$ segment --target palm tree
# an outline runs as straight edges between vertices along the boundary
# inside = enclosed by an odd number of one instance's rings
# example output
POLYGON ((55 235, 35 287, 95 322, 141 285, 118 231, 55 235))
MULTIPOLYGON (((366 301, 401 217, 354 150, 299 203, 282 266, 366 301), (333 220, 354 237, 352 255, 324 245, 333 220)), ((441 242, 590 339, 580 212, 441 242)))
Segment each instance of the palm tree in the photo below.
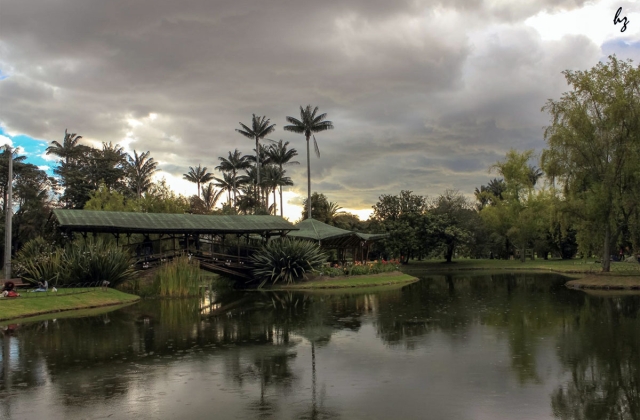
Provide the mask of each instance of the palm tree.
POLYGON ((200 197, 200 185, 208 182, 214 179, 213 174, 207 172, 207 167, 203 167, 199 164, 197 168, 189 167, 189 171, 187 174, 183 174, 184 176, 183 178, 189 181, 197 184, 198 193, 198 197, 200 197))
POLYGON ((243 129, 236 129, 236 131, 248 138, 255 139, 256 146, 257 174, 257 185, 260 185, 260 145, 259 140, 266 137, 269 134, 275 130, 275 124, 270 124, 270 119, 266 118, 266 116, 258 117, 254 114, 252 116, 252 127, 250 128, 242 123, 239 123, 243 129))
POLYGON ((216 181, 215 186, 221 189, 220 191, 227 191, 228 195, 228 204, 231 205, 231 194, 233 191, 234 197, 234 201, 237 191, 235 186, 236 182, 236 178, 230 173, 225 172, 222 179, 216 177, 212 178, 216 181))
MULTIPOLYGON (((307 142, 307 161, 308 183, 308 217, 311 218, 311 191, 310 168, 310 154, 309 141, 313 133, 333 129, 334 127, 331 121, 324 121, 327 115, 326 113, 317 115, 318 107, 314 107, 313 111, 310 104, 306 108, 300 107, 300 120, 287 116, 286 119, 291 125, 285 126, 283 130, 304 134, 307 142)), ((320 154, 318 146, 314 135, 314 144, 316 155, 320 158, 320 154)))
POLYGON ((216 192, 213 183, 209 183, 202 189, 202 199, 204 203, 205 207, 208 212, 211 212, 217 203, 217 202, 224 191, 222 189, 216 192))
POLYGON ((247 156, 242 154, 237 148, 233 153, 229 152, 228 158, 221 157, 217 158, 221 161, 220 165, 216 166, 215 169, 224 172, 230 173, 233 180, 233 205, 235 209, 237 187, 237 183, 238 171, 246 169, 250 166, 250 163, 247 156))
POLYGON ((135 191, 138 198, 141 198, 141 194, 149 189, 152 183, 151 178, 156 171, 157 173, 157 163, 154 159, 149 157, 150 153, 149 151, 138 154, 136 150, 133 151, 133 156, 127 154, 127 170, 131 189, 135 191))
POLYGON ((68 133, 65 128, 65 135, 62 145, 57 141, 52 141, 50 146, 46 150, 46 155, 52 154, 61 158, 66 165, 72 162, 79 157, 80 153, 89 148, 78 143, 82 136, 78 136, 76 133, 68 133))
MULTIPOLYGON (((280 139, 277 143, 271 144, 267 151, 272 163, 278 166, 283 175, 285 172, 283 168, 284 165, 299 164, 299 161, 292 161, 293 157, 298 156, 297 150, 293 148, 288 149, 289 142, 284 142, 280 139)), ((280 209, 281 217, 283 217, 283 190, 281 184, 279 189, 280 197, 280 209)))
MULTIPOLYGON (((265 185, 265 189, 267 193, 267 197, 270 192, 273 192, 273 200, 274 216, 276 213, 276 191, 283 186, 287 186, 294 185, 290 177, 284 175, 285 171, 277 166, 273 165, 269 165, 266 169, 266 174, 265 179, 262 183, 265 185)), ((266 201, 268 206, 268 198, 266 201)))

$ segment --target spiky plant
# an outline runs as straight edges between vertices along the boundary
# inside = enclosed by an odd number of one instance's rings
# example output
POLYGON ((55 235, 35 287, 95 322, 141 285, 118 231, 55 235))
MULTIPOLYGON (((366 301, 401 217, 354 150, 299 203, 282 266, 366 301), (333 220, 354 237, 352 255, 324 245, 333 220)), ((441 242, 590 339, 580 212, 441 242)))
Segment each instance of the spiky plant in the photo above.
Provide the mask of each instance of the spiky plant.
POLYGON ((312 271, 320 267, 327 257, 316 243, 310 241, 296 240, 289 238, 285 238, 278 240, 273 240, 256 253, 251 257, 254 267, 254 275, 261 282, 259 288, 263 287, 269 280, 274 284, 279 281, 289 284, 298 281, 304 277, 307 272, 312 271))

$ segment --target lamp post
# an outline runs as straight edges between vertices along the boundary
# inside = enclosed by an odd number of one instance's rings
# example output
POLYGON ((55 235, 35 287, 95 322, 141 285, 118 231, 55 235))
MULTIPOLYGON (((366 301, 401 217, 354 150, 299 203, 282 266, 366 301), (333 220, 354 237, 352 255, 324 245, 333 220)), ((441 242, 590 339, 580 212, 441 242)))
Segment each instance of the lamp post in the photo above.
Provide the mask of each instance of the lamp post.
POLYGON ((4 145, 9 157, 8 168, 7 200, 6 207, 5 236, 5 242, 4 265, 5 279, 8 280, 11 278, 11 261, 12 239, 12 192, 13 170, 12 148, 8 145, 4 145))

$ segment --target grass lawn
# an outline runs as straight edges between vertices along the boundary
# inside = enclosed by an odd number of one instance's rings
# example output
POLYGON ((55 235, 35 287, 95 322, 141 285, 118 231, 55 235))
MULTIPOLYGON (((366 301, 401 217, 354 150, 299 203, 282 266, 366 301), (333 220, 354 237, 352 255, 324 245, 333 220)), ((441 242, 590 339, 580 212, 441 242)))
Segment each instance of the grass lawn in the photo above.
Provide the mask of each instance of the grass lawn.
POLYGON ((349 288, 361 288, 414 282, 419 279, 410 275, 398 272, 391 272, 372 275, 349 276, 314 278, 310 280, 290 285, 276 285, 268 290, 299 290, 322 289, 349 288))
POLYGON ((129 303, 139 300, 138 296, 128 294, 111 288, 104 290, 92 288, 93 289, 64 289, 57 292, 29 293, 20 290, 21 297, 15 298, 0 298, 0 320, 4 320, 22 317, 33 316, 41 314, 79 309, 84 309, 129 303))
MULTIPOLYGON (((593 259, 586 260, 580 259, 563 260, 559 259, 554 259, 546 260, 542 259, 530 260, 528 259, 523 263, 518 260, 507 260, 455 259, 449 265, 441 260, 433 260, 419 261, 413 260, 407 265, 401 267, 403 272, 410 272, 416 270, 443 271, 460 270, 479 270, 483 269, 492 270, 499 270, 503 269, 514 270, 536 270, 551 271, 563 273, 594 273, 601 272, 601 265, 593 259)), ((621 275, 640 275, 640 263, 611 262, 611 272, 621 275)))

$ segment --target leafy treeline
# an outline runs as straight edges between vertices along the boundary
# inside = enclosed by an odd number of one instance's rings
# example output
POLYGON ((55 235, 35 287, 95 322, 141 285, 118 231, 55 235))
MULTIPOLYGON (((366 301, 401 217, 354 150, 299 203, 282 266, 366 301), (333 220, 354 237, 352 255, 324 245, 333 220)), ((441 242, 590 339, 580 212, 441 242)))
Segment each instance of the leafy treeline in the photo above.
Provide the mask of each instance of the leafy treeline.
POLYGON ((568 71, 564 73, 571 90, 563 94, 560 100, 549 100, 543 108, 552 118, 544 133, 548 148, 542 151, 539 168, 532 164, 533 150, 521 152, 512 150, 490 169, 501 176, 474 190, 477 203, 473 206, 458 193, 449 191, 432 201, 405 190, 397 196, 383 195, 374 207, 374 219, 391 234, 384 244, 384 252, 401 257, 406 263, 408 258, 443 254, 448 262, 457 248, 463 256, 505 258, 517 254, 523 261, 527 254, 547 257, 550 251, 566 259, 574 256, 577 250, 583 256, 597 255, 601 259, 603 271, 609 271, 611 258, 627 257, 631 261, 640 251, 640 68, 610 56, 608 63, 600 63, 589 71, 568 71))

